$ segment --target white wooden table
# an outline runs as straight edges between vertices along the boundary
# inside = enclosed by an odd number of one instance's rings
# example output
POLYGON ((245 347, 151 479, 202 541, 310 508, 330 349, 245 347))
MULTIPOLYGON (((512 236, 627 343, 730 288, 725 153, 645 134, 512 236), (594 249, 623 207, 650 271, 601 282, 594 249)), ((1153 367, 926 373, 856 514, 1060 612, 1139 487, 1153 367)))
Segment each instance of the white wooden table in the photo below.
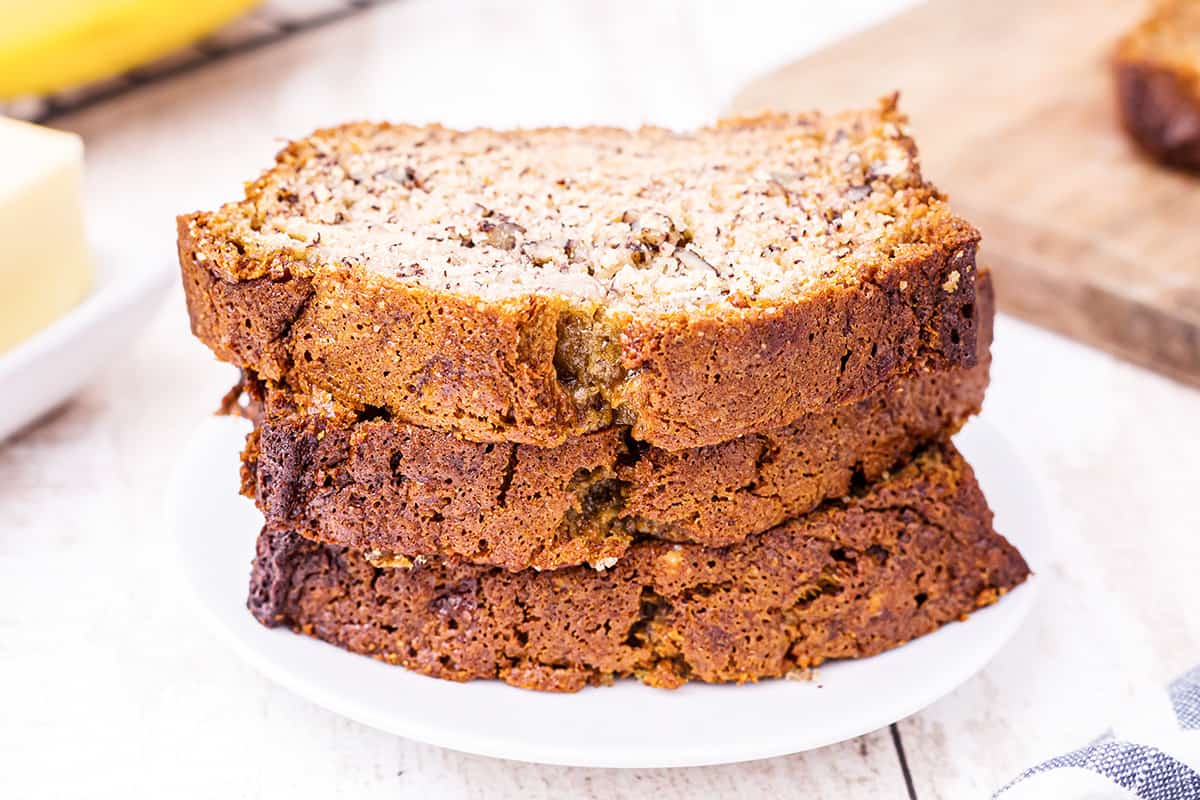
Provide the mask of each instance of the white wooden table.
MULTIPOLYGON (((687 770, 613 771, 524 765, 468 756, 396 738, 336 717, 265 681, 206 633, 181 597, 162 521, 163 489, 181 444, 231 383, 234 374, 189 337, 181 292, 175 290, 147 334, 72 403, 0 448, 0 797, 427 797, 647 797, 750 796, 951 799, 986 796, 1027 764, 1082 744, 1105 729, 1139 682, 1161 683, 1200 660, 1200 393, 1010 319, 999 320, 994 379, 984 414, 1016 442, 1051 504, 1055 554, 1034 617, 982 674, 937 704, 892 728, 819 751, 754 763, 687 770)), ((851 4, 830 13, 821 2, 787 4, 630 0, 520 5, 412 0, 387 6, 57 121, 85 135, 89 156, 89 219, 103 248, 121 258, 173 258, 173 214, 232 199, 286 137, 350 118, 437 120, 456 125, 656 121, 685 127, 713 118, 743 80, 904 5, 906 0, 851 4)))

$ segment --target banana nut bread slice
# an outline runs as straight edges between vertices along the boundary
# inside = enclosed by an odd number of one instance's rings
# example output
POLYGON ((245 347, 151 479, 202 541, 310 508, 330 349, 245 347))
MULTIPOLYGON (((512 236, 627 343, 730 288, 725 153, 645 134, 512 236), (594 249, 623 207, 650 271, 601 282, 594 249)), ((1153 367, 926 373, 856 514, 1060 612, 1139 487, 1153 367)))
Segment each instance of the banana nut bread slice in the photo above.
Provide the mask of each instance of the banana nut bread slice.
POLYGON ((979 233, 949 211, 942 196, 923 176, 903 117, 890 97, 873 110, 838 114, 777 114, 729 121, 688 134, 659 129, 549 129, 503 132, 364 123, 320 131, 283 149, 273 169, 248 186, 242 202, 179 218, 179 253, 193 330, 219 357, 300 392, 323 388, 347 406, 384 410, 398 420, 450 432, 474 441, 560 446, 572 435, 627 423, 638 440, 676 451, 777 427, 822 407, 864 398, 889 378, 919 369, 972 365, 975 352, 975 253, 979 233))
POLYGON ((832 659, 868 656, 896 646, 987 605, 1028 577, 1028 568, 1019 553, 991 527, 991 514, 969 467, 949 444, 933 446, 892 477, 857 494, 733 546, 715 548, 650 540, 638 542, 613 569, 599 572, 583 566, 550 572, 512 572, 476 565, 418 565, 408 569, 374 567, 357 551, 313 542, 292 533, 264 531, 258 541, 248 606, 264 625, 289 627, 346 648, 435 677, 451 679, 498 678, 518 687, 568 692, 632 675, 655 687, 675 687, 687 681, 742 682, 779 676, 832 659))
POLYGON ((1123 124, 1138 145, 1151 156, 1165 164, 1200 172, 1200 0, 1168 0, 1157 4, 1152 14, 1122 38, 1117 47, 1114 59, 1118 106, 1123 124))
POLYGON ((874 482, 930 440, 951 435, 981 404, 987 383, 993 306, 989 274, 979 273, 980 365, 914 374, 893 381, 867 399, 806 415, 791 424, 723 443, 673 452, 633 441, 627 428, 613 427, 575 437, 559 447, 468 442, 442 432, 367 415, 330 411, 331 404, 293 397, 285 390, 247 379, 242 386, 254 406, 244 413, 257 421, 243 456, 243 490, 265 514, 267 526, 367 552, 374 563, 408 563, 414 558, 454 557, 509 569, 551 569, 583 563, 606 568, 623 555, 635 538, 646 536, 718 546, 730 544, 812 510, 826 498, 843 496, 856 485, 874 482))

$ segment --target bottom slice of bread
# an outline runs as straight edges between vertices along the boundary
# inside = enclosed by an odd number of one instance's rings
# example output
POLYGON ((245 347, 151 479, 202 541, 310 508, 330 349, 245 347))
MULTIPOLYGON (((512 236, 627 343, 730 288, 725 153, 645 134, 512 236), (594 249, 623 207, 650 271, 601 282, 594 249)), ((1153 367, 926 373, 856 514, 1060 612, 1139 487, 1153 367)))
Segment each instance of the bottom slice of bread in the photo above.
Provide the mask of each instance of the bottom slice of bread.
POLYGON ((991 513, 968 465, 948 442, 926 449, 907 467, 859 493, 733 545, 717 548, 652 540, 638 541, 612 570, 597 571, 585 566, 540 573, 464 564, 417 564, 410 568, 374 568, 358 551, 316 543, 290 532, 264 531, 258 542, 249 598, 249 609, 267 626, 284 626, 418 672, 446 679, 498 678, 510 684, 538 690, 571 691, 632 675, 656 687, 676 687, 687 681, 742 682, 785 675, 833 659, 869 656, 909 641, 994 601, 1030 574, 1021 554, 992 529, 991 513))

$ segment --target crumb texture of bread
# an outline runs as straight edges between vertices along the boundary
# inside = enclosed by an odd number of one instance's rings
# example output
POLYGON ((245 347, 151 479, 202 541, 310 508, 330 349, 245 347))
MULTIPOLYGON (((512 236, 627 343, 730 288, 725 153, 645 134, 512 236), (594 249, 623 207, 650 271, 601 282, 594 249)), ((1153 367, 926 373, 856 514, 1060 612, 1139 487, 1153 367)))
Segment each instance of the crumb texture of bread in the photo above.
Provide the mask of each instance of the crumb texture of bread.
POLYGON ((730 121, 686 134, 659 129, 551 129, 505 132, 362 123, 326 130, 288 146, 240 202, 179 219, 180 259, 193 329, 220 357, 298 391, 326 390, 346 406, 383 408, 397 420, 447 431, 475 441, 558 446, 574 435, 626 423, 638 439, 672 450, 712 444, 786 423, 822 406, 861 399, 894 376, 920 369, 971 366, 975 347, 975 255, 979 233, 951 213, 939 192, 923 178, 905 120, 891 98, 869 112, 782 114, 730 121))
POLYGON ((349 260, 375 274, 455 295, 494 301, 539 294, 599 305, 611 313, 698 311, 717 306, 769 305, 801 296, 833 279, 857 281, 859 266, 896 247, 925 242, 947 219, 937 191, 922 178, 904 119, 889 108, 879 112, 832 115, 769 115, 684 133, 649 126, 634 132, 615 128, 543 129, 511 132, 362 124, 322 131, 283 152, 280 166, 249 187, 246 201, 222 208, 231 241, 250 252, 295 252, 317 267, 349 260))
POLYGON ((1117 93, 1118 108, 1123 125, 1137 144, 1149 155, 1164 164, 1200 173, 1200 3, 1195 0, 1169 0, 1156 4, 1154 12, 1119 41, 1113 63, 1117 93))
POLYGON ((738 683, 781 676, 834 659, 870 656, 960 619, 1025 580, 1029 571, 1022 558, 991 526, 991 515, 968 466, 948 443, 924 451, 910 465, 875 486, 735 545, 719 548, 650 540, 639 542, 611 569, 572 568, 545 573, 461 564, 374 567, 357 551, 316 543, 292 533, 265 531, 259 538, 250 586, 249 609, 267 626, 287 626, 354 651, 425 674, 452 680, 496 678, 523 688, 566 692, 633 676, 652 686, 672 688, 689 681, 738 683))
POLYGON ((508 569, 553 569, 579 564, 604 565, 622 557, 634 540, 648 536, 715 547, 735 543, 883 477, 929 441, 950 436, 980 407, 987 384, 993 306, 989 274, 980 272, 980 365, 900 378, 867 399, 801 418, 789 425, 715 445, 672 452, 634 441, 626 428, 615 427, 576 437, 556 448, 472 443, 445 433, 369 415, 339 413, 329 400, 302 410, 287 392, 247 378, 240 389, 251 401, 245 413, 257 422, 244 450, 244 493, 255 500, 268 526, 369 553, 373 560, 458 558, 508 569))

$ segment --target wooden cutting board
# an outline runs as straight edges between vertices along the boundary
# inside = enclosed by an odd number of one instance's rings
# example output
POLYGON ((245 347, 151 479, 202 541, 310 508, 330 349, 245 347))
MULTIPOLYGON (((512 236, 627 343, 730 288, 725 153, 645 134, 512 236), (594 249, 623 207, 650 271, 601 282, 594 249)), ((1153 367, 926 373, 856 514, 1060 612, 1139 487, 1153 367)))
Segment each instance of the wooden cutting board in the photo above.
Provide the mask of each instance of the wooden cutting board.
POLYGON ((980 263, 994 266, 1001 308, 1187 382, 1200 385, 1200 178, 1169 172, 1139 158, 1116 123, 1108 59, 1113 40, 1147 9, 1138 0, 934 0, 755 82, 737 96, 732 110, 837 108, 867 104, 894 89, 901 90, 901 105, 911 116, 926 175, 949 192, 952 205, 984 233, 980 263))

